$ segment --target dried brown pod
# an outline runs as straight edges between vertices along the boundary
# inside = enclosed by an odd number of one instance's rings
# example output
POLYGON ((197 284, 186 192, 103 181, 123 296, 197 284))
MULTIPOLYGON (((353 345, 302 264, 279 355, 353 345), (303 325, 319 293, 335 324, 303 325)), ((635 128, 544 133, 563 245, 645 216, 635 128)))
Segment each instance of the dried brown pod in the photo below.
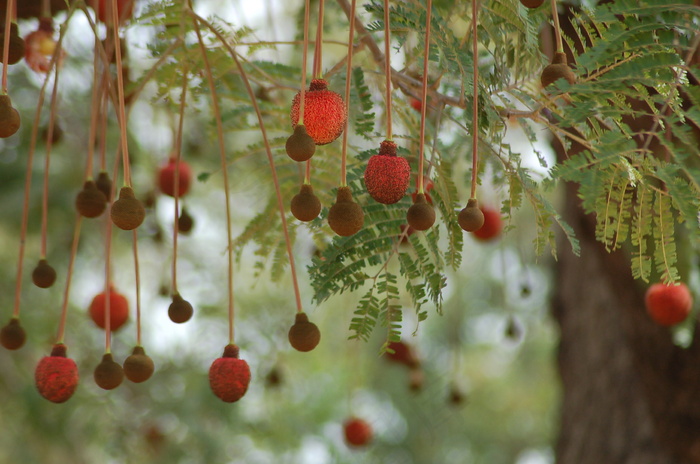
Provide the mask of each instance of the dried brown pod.
POLYGON ((22 327, 19 318, 13 317, 0 331, 0 342, 5 349, 12 350, 16 350, 22 347, 26 340, 26 333, 22 327))
POLYGON ((301 312, 296 314, 295 322, 290 329, 288 333, 289 340, 292 347, 301 352, 307 352, 313 350, 319 343, 321 335, 317 326, 308 320, 308 316, 303 312, 301 312))
POLYGON ((98 190, 100 190, 104 195, 107 201, 110 201, 112 196, 112 182, 109 175, 106 171, 101 171, 98 175, 97 179, 95 180, 95 184, 98 190))
MULTIPOLYGON (((11 24, 9 36, 9 46, 8 65, 12 65, 18 63, 25 55, 25 41, 20 37, 17 24, 13 22, 11 24)), ((0 50, 4 50, 4 41, 6 36, 4 32, 4 18, 3 21, 2 28, 0 28, 0 50)), ((3 59, 3 55, 0 51, 0 63, 3 59)))
POLYGON ((350 236, 361 230, 364 224, 364 214, 361 206, 353 201, 352 194, 350 188, 346 186, 338 189, 336 201, 329 210, 328 217, 329 226, 337 234, 341 236, 350 236))
POLYGON ((119 199, 113 203, 111 210, 111 217, 114 224, 121 229, 126 230, 132 230, 141 225, 145 217, 145 210, 142 204, 135 196, 132 187, 122 187, 119 194, 119 199))
POLYGON ((20 116, 17 110, 12 105, 9 95, 0 95, 0 138, 6 138, 11 136, 19 130, 21 123, 20 116))
POLYGON ((433 207, 428 203, 424 194, 420 193, 417 194, 413 204, 409 209, 407 213, 407 222, 413 229, 421 231, 427 230, 434 224, 436 217, 433 207))
POLYGON ((526 7, 532 9, 537 8, 543 4, 545 0, 520 0, 521 4, 526 7))
POLYGON ((316 146, 313 138, 308 134, 304 125, 297 125, 294 129, 293 133, 287 140, 285 145, 288 156, 293 160, 299 162, 307 161, 314 155, 316 146))
POLYGON ((183 323, 188 321, 192 317, 193 313, 193 308, 191 304, 187 301, 182 298, 179 293, 173 294, 171 306, 169 306, 168 313, 169 317, 173 322, 178 323, 183 323))
POLYGON ((462 229, 469 232, 473 232, 483 226, 484 222, 484 215, 478 205, 478 202, 476 198, 470 198, 465 208, 461 210, 458 216, 458 221, 462 229))
POLYGON ((89 180, 84 183, 83 188, 76 197, 75 204, 78 211, 83 217, 90 218, 94 218, 100 216, 105 211, 107 204, 107 199, 102 191, 99 189, 94 181, 89 180))
POLYGON ((111 353, 105 353, 102 358, 102 360, 98 366, 94 369, 94 380, 99 387, 106 390, 111 390, 118 387, 122 383, 124 376, 124 372, 121 365, 120 365, 114 361, 111 353))
POLYGON ((291 211, 295 218, 301 221, 308 222, 318 217, 321 210, 321 205, 320 201, 313 191, 313 187, 308 184, 302 184, 299 193, 292 198, 291 205, 291 211))
POLYGON ((561 77, 573 85, 576 81, 576 77, 573 71, 568 65, 565 53, 561 52, 557 52, 554 56, 551 64, 544 68, 541 74, 541 82, 543 89, 560 79, 561 77))
POLYGON ((126 358, 123 367, 124 374, 131 382, 138 383, 144 382, 150 378, 154 371, 154 362, 145 352, 144 348, 141 346, 135 346, 132 351, 132 354, 126 358))
POLYGON ((54 268, 48 264, 47 259, 40 259, 37 265, 34 269, 32 273, 32 280, 35 285, 40 288, 47 288, 51 287, 54 283, 56 279, 56 272, 54 268))
POLYGON ((178 232, 186 235, 190 233, 194 226, 194 219, 189 213, 186 208, 183 207, 177 222, 177 226, 178 232))

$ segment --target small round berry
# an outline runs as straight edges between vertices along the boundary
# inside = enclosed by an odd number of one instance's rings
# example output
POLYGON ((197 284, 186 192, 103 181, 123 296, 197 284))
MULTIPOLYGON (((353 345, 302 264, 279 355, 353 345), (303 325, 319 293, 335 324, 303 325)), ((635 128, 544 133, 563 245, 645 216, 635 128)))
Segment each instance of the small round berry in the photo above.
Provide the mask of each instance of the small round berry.
POLYGON ((101 190, 99 189, 94 181, 89 180, 84 183, 83 188, 76 197, 75 204, 78 211, 83 217, 90 218, 94 218, 100 216, 105 211, 107 204, 107 198, 101 190))
POLYGON ((50 401, 56 403, 62 403, 68 400, 74 393, 77 387, 79 380, 78 368, 76 364, 73 360, 66 357, 66 346, 62 344, 56 344, 53 348, 50 356, 43 357, 37 365, 35 371, 35 384, 41 396, 50 401))
POLYGON ((288 339, 293 348, 302 352, 307 352, 313 350, 319 343, 321 335, 317 326, 313 323, 309 322, 308 317, 304 312, 301 312, 296 314, 295 322, 290 329, 288 333, 288 339))
POLYGON ((223 401, 230 403, 235 402, 244 396, 248 388, 251 377, 250 369, 246 361, 238 358, 239 354, 239 347, 233 344, 230 344, 225 347, 224 352, 222 357, 216 359, 212 364, 209 370, 209 378, 210 386, 214 394, 223 401))
POLYGON ((183 323, 188 321, 192 317, 193 313, 193 308, 191 304, 187 301, 182 298, 179 293, 175 293, 172 298, 172 302, 169 307, 168 312, 169 317, 172 322, 179 323, 183 323))
POLYGON ((313 138, 307 133, 305 125, 300 124, 295 127, 292 135, 287 140, 285 145, 288 156, 294 161, 301 162, 309 160, 315 154, 316 145, 313 138))
POLYGON ((373 439, 373 431, 370 424, 359 418, 353 417, 344 422, 344 432, 345 440, 348 445, 358 447, 367 445, 373 439))
POLYGON ((154 371, 154 362, 145 352, 144 348, 140 346, 135 346, 132 351, 132 354, 125 359, 123 369, 125 375, 131 382, 138 383, 144 382, 150 378, 154 371))
POLYGON ((336 203, 330 207, 328 215, 328 221, 329 225, 334 232, 341 236, 349 236, 353 235, 361 230, 364 224, 364 213, 360 205, 354 202, 350 188, 346 186, 338 189, 336 199, 336 203))
POLYGON ((122 230, 133 230, 140 226, 145 217, 145 210, 142 204, 135 196, 132 188, 128 187, 122 187, 119 194, 119 199, 112 204, 111 213, 111 217, 114 224, 122 230))
POLYGON ((185 235, 189 234, 192 230, 194 226, 194 219, 189 213, 186 208, 183 208, 177 222, 177 226, 178 232, 185 235))
POLYGON ((461 228, 466 231, 473 232, 484 226, 484 214, 478 206, 478 201, 474 198, 470 198, 465 208, 461 210, 458 216, 458 221, 461 228))
POLYGON ((407 222, 413 229, 421 231, 427 230, 434 224, 436 217, 434 209, 426 200, 425 194, 419 193, 414 201, 414 204, 409 209, 407 213, 407 222))
POLYGON ((0 342, 2 346, 9 350, 16 350, 22 347, 26 341, 26 333, 20 323, 19 318, 13 317, 0 331, 0 342))
POLYGON ((364 175, 364 179, 367 190, 375 201, 385 204, 392 204, 401 200, 406 193, 409 185, 411 172, 408 162, 405 158, 396 155, 396 143, 386 140, 380 144, 379 154, 372 156, 368 162, 364 175))
POLYGON ((573 85, 576 81, 576 77, 571 68, 567 64, 566 55, 562 52, 557 52, 554 57, 552 63, 544 68, 541 74, 541 84, 544 89, 561 78, 565 79, 568 83, 573 85))
POLYGON ((668 285, 661 283, 657 283, 650 286, 645 295, 645 303, 648 313, 657 324, 668 327, 675 325, 685 320, 689 314, 693 304, 692 296, 688 288, 685 284, 681 283, 677 285, 668 285))
MULTIPOLYGON (((310 82, 309 90, 305 92, 305 99, 303 121, 308 135, 312 137, 316 145, 324 145, 330 143, 339 137, 344 129, 347 117, 347 109, 341 96, 337 93, 327 89, 328 83, 322 79, 315 79, 310 82)), ((300 92, 295 95, 293 100, 290 115, 293 127, 299 122, 300 92)))
POLYGON ((318 217, 321 210, 321 205, 320 201, 313 191, 313 187, 308 184, 302 184, 300 191, 297 195, 294 196, 291 202, 291 211, 295 218, 301 221, 308 222, 318 217))
POLYGON ((54 283, 56 279, 56 272, 54 268, 48 264, 47 259, 40 259, 37 265, 34 269, 32 273, 32 280, 35 285, 40 288, 50 288, 54 283))
POLYGON ((17 110, 12 105, 9 95, 0 95, 0 138, 6 138, 11 136, 19 130, 21 123, 20 116, 17 110))
MULTIPOLYGON (((109 293, 110 315, 110 331, 118 331, 127 321, 129 317, 129 306, 127 298, 118 292, 110 284, 109 293)), ((106 305, 107 301, 106 294, 104 291, 95 296, 92 301, 89 308, 89 314, 94 323, 102 329, 106 329, 106 305)))
POLYGON ((473 232, 475 238, 481 241, 488 241, 497 238, 501 235, 503 224, 500 213, 495 209, 487 207, 482 207, 481 211, 484 217, 484 222, 483 226, 473 232))
POLYGON ((94 370, 94 379, 96 384, 101 388, 107 390, 111 390, 117 388, 122 383, 124 376, 123 367, 114 361, 111 353, 105 353, 102 358, 102 360, 94 370))
POLYGON ((174 197, 176 193, 176 180, 179 180, 177 185, 179 197, 185 196, 190 190, 192 179, 192 171, 190 165, 182 160, 178 161, 174 158, 170 158, 166 164, 160 168, 158 176, 158 185, 160 190, 166 195, 174 197), (176 169, 179 169, 178 175, 176 178, 176 169))

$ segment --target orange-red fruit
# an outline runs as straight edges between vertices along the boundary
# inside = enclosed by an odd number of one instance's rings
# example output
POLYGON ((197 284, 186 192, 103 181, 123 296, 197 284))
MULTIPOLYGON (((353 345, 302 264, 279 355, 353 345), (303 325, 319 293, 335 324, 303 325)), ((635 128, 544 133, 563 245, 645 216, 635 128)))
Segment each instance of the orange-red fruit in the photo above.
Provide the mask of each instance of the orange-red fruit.
POLYGON ((251 377, 250 369, 246 361, 238 358, 239 354, 239 349, 237 345, 230 344, 225 347, 224 352, 222 357, 216 359, 212 364, 209 370, 209 378, 210 386, 214 394, 223 401, 230 403, 237 401, 244 396, 248 388, 251 377))
POLYGON ((367 190, 375 201, 385 204, 392 204, 398 202, 405 194, 408 188, 411 174, 410 167, 407 160, 396 155, 397 145, 393 142, 385 139, 380 146, 379 153, 371 157, 367 165, 364 175, 364 179, 367 190))
POLYGON ((118 227, 124 230, 132 230, 141 225, 145 217, 145 210, 142 204, 135 196, 132 188, 128 187, 122 187, 119 194, 119 199, 113 203, 111 210, 111 217, 114 224, 118 227))
POLYGON ((187 301, 182 298, 179 293, 175 293, 172 298, 172 302, 169 307, 168 312, 169 317, 173 322, 178 323, 183 323, 188 321, 192 317, 193 313, 193 308, 191 304, 187 301))
POLYGON ((68 400, 76 390, 79 379, 78 369, 76 364, 73 360, 66 357, 66 346, 62 344, 56 344, 53 348, 50 356, 43 357, 37 365, 35 372, 35 384, 40 394, 46 399, 55 403, 62 403, 68 400))
POLYGON ((106 201, 110 201, 112 196, 112 182, 107 172, 102 171, 98 175, 97 179, 95 180, 95 184, 98 190, 102 192, 105 197, 106 201))
POLYGON ((522 5, 526 6, 525 7, 533 9, 533 8, 537 8, 543 4, 545 0, 520 0, 522 5))
POLYGON ((484 217, 484 221, 483 226, 473 232, 474 237, 482 241, 488 241, 499 237, 502 231, 503 226, 501 216, 497 210, 487 207, 482 207, 481 211, 484 217))
POLYGON ((421 100, 415 98, 411 98, 410 100, 410 104, 413 109, 419 112, 423 111, 422 110, 422 104, 421 100))
POLYGON ((104 353, 102 360, 94 370, 94 380, 99 387, 106 390, 111 390, 118 387, 122 383, 124 376, 124 372, 121 365, 114 361, 111 353, 104 353))
POLYGON ((2 346, 9 350, 16 350, 22 347, 26 340, 26 333, 22 327, 18 318, 13 317, 0 331, 0 342, 2 346))
POLYGON ((154 371, 154 362, 145 352, 144 348, 140 346, 134 346, 131 356, 128 356, 124 362, 123 369, 125 375, 131 382, 138 383, 144 382, 150 378, 154 371))
MULTIPOLYGON (((128 320, 129 313, 128 300, 110 285, 109 297, 110 309, 110 330, 115 331, 122 327, 128 320)), ((90 317, 98 327, 105 329, 106 321, 106 305, 107 299, 104 291, 94 297, 90 305, 89 310, 90 317)))
POLYGON ((347 444, 351 446, 363 446, 368 444, 372 440, 373 434, 373 430, 369 423, 359 418, 353 417, 344 422, 344 435, 347 444))
POLYGON ((541 82, 543 89, 560 79, 561 77, 573 85, 576 81, 576 77, 571 68, 567 64, 566 55, 562 52, 557 52, 553 58, 552 63, 544 68, 541 74, 541 82))
POLYGON ((113 24, 112 17, 113 19, 112 1, 117 1, 117 11, 118 21, 120 24, 130 19, 133 15, 133 9, 135 0, 91 0, 90 4, 96 12, 98 20, 107 24, 113 24))
POLYGON ((311 221, 317 217, 321 210, 321 203, 317 196, 314 194, 312 186, 307 184, 302 184, 301 187, 300 192, 294 196, 291 202, 291 209, 292 213, 296 219, 306 222, 311 221))
POLYGON ((0 138, 7 138, 14 134, 19 130, 21 123, 20 116, 17 110, 12 105, 10 97, 7 95, 0 95, 0 138))
POLYGON ((331 206, 328 215, 328 219, 329 225, 334 232, 341 236, 351 236, 361 230, 364 224, 364 214, 361 206, 353 201, 352 194, 350 188, 346 186, 338 189, 336 199, 336 203, 331 206))
POLYGON ((484 214, 478 205, 478 201, 474 198, 470 198, 465 208, 461 210, 458 216, 458 222, 463 230, 469 232, 473 232, 481 228, 484 224, 485 219, 484 214))
POLYGON ((194 226, 194 220, 184 206, 179 217, 178 216, 177 226, 178 232, 186 235, 190 233, 194 226))
POLYGON ((100 216, 105 211, 107 204, 107 199, 102 191, 99 189, 94 181, 89 180, 84 183, 83 188, 76 197, 75 204, 78 211, 83 217, 90 218, 94 218, 100 216))
POLYGON ((176 179, 180 179, 178 187, 179 191, 179 197, 183 197, 189 192, 192 179, 192 170, 187 162, 180 160, 178 164, 175 158, 170 158, 167 164, 166 164, 160 168, 158 176, 158 186, 163 193, 174 198, 176 191, 176 179), (179 165, 179 172, 177 178, 176 177, 176 169, 179 165))
POLYGON ((37 265, 32 273, 32 278, 33 282, 37 287, 42 288, 47 288, 51 287, 54 283, 56 279, 56 272, 53 267, 49 265, 46 259, 40 259, 37 265))
POLYGON ((294 129, 293 134, 286 140, 286 152, 291 159, 298 162, 306 161, 314 155, 316 147, 314 139, 307 133, 305 125, 297 125, 294 129))
POLYGON ((678 285, 668 285, 661 283, 656 283, 649 287, 646 293, 645 298, 646 309, 654 321, 658 324, 664 326, 672 326, 681 322, 686 319, 693 305, 693 300, 689 290, 686 285, 682 283, 678 285))
MULTIPOLYGON (((11 24, 9 38, 9 49, 8 64, 11 65, 15 64, 23 58, 25 54, 25 41, 20 37, 17 24, 13 22, 11 24)), ((4 39, 5 35, 4 30, 4 19, 0 29, 0 50, 4 49, 4 39)), ((2 62, 3 55, 0 51, 0 62, 2 62)))
POLYGON ((307 352, 312 350, 318 345, 321 335, 317 326, 313 323, 309 322, 307 315, 302 312, 296 314, 295 322, 288 332, 289 341, 293 348, 302 352, 307 352))
POLYGON ((426 200, 425 194, 418 194, 414 203, 409 209, 407 213, 407 221, 410 227, 416 230, 423 231, 429 229, 434 224, 436 217, 434 209, 426 200))
MULTIPOLYGON (((328 83, 323 79, 313 79, 310 84, 309 89, 305 94, 304 116, 303 121, 308 135, 312 137, 316 145, 322 145, 330 143, 340 136, 344 128, 347 117, 347 108, 341 96, 337 93, 327 89, 328 83)), ((296 127, 299 120, 300 92, 295 95, 293 100, 290 115, 293 127, 296 127)))
POLYGON ((414 352, 411 346, 401 341, 396 342, 390 342, 387 347, 388 349, 385 353, 386 358, 390 361, 405 365, 411 368, 415 368, 419 366, 419 361, 414 352))

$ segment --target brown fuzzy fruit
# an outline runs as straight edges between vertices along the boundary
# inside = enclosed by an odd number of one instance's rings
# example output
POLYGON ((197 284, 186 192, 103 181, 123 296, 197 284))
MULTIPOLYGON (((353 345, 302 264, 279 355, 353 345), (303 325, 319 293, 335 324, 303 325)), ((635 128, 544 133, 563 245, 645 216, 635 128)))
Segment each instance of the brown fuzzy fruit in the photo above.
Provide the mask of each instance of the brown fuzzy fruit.
POLYGON ((321 203, 317 196, 314 194, 312 186, 308 184, 302 184, 300 191, 297 195, 294 196, 291 202, 291 211, 295 218, 301 221, 308 222, 318 217, 321 210, 321 203))
POLYGON ((124 372, 121 365, 114 361, 111 353, 105 353, 100 364, 94 369, 94 380, 99 387, 106 390, 111 390, 118 387, 122 383, 124 376, 124 372))
POLYGON ((0 138, 6 138, 11 136, 19 130, 21 123, 20 116, 17 110, 12 105, 10 97, 7 95, 0 95, 0 138))
POLYGON ((251 377, 250 369, 246 361, 238 358, 239 354, 239 349, 237 345, 230 344, 225 347, 224 352, 222 357, 216 359, 212 364, 209 371, 209 378, 210 386, 214 394, 223 401, 230 403, 237 401, 244 396, 248 388, 251 377))
POLYGON ((140 346, 134 346, 131 356, 128 356, 124 362, 123 369, 125 375, 131 382, 138 383, 144 382, 150 378, 154 371, 154 362, 145 352, 144 348, 140 346))
POLYGON ((298 162, 308 161, 315 153, 316 145, 313 138, 307 133, 305 125, 297 125, 294 129, 293 134, 286 140, 286 152, 291 159, 298 162))
POLYGON ((133 230, 140 226, 145 217, 145 210, 142 204, 135 196, 132 187, 122 187, 119 194, 119 199, 113 203, 111 210, 111 217, 114 224, 122 230, 133 230))
POLYGON ((478 205, 478 202, 476 198, 470 198, 465 208, 461 210, 458 216, 458 221, 462 229, 469 232, 473 232, 483 226, 484 222, 484 215, 478 205))
POLYGON ((411 227, 416 230, 423 231, 429 229, 434 224, 436 217, 434 209, 426 200, 425 195, 419 193, 416 197, 413 205, 409 209, 407 213, 407 221, 410 226, 411 227))
POLYGON ((43 357, 37 365, 35 372, 35 384, 40 394, 46 399, 55 403, 62 403, 68 400, 76 390, 79 379, 79 375, 77 365, 73 360, 66 357, 66 346, 62 344, 56 344, 53 348, 50 356, 43 357))
POLYGON ((100 190, 104 195, 107 201, 110 201, 112 196, 112 182, 110 178, 108 173, 102 170, 98 175, 97 179, 95 180, 95 184, 98 190, 100 190))
POLYGON ((338 188, 336 199, 336 203, 329 209, 328 218, 329 225, 334 232, 341 236, 351 236, 361 230, 364 224, 364 214, 361 206, 353 201, 351 191, 348 186, 338 188))
POLYGON ((367 190, 375 201, 385 204, 392 204, 400 201, 406 193, 408 188, 411 174, 410 167, 406 159, 396 155, 397 145, 393 142, 385 139, 380 146, 379 153, 371 157, 367 165, 364 175, 364 179, 367 190))
MULTIPOLYGON (((25 41, 20 37, 17 24, 13 22, 11 25, 9 37, 9 49, 8 64, 11 65, 15 64, 23 58, 25 54, 25 41)), ((0 28, 0 50, 4 50, 4 18, 3 20, 2 28, 0 28)), ((0 63, 3 59, 3 55, 0 51, 0 63)))
POLYGON ((89 180, 84 183, 84 187, 78 194, 75 201, 75 204, 78 211, 83 217, 90 218, 94 218, 100 216, 105 211, 107 204, 107 199, 102 191, 97 186, 94 181, 89 180))
POLYGON ((188 321, 192 317, 193 313, 193 308, 191 304, 187 301, 182 298, 179 293, 175 293, 172 298, 172 302, 169 307, 168 312, 169 317, 173 322, 178 323, 183 323, 188 321))
POLYGON ((571 68, 567 64, 566 55, 562 52, 557 52, 554 57, 551 64, 544 68, 541 74, 541 82, 543 89, 560 79, 561 77, 573 85, 576 81, 576 77, 571 68))
POLYGON ((16 350, 22 347, 26 340, 26 333, 20 323, 19 318, 13 317, 0 331, 0 342, 2 346, 9 350, 16 350))
POLYGON ((47 288, 51 287, 54 283, 56 279, 56 272, 53 267, 49 265, 46 259, 40 259, 37 265, 32 273, 32 278, 33 282, 37 287, 42 288, 47 288))
POLYGON ((540 6, 544 3, 544 0, 520 0, 522 5, 528 8, 535 9, 533 8, 537 8, 540 6))
MULTIPOLYGON (((347 108, 341 96, 337 93, 327 89, 328 83, 323 79, 313 79, 310 84, 309 90, 305 92, 305 99, 303 123, 309 136, 313 139, 316 145, 324 145, 330 143, 339 137, 344 128, 347 117, 347 108)), ((299 119, 300 93, 297 93, 293 100, 290 115, 292 124, 295 129, 299 119)))
POLYGON ((300 352, 307 352, 313 350, 319 343, 321 335, 317 326, 313 323, 309 322, 307 315, 303 312, 301 312, 296 314, 295 322, 288 332, 288 336, 291 346, 300 352))
POLYGON ((186 235, 190 233, 194 226, 194 219, 184 207, 183 208, 177 222, 177 226, 178 232, 186 235))

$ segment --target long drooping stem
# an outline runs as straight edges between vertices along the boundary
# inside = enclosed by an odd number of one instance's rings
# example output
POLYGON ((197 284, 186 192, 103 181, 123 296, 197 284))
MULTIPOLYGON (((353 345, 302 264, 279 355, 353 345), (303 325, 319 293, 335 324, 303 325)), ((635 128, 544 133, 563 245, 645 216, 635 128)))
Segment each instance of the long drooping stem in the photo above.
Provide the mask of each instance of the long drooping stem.
POLYGON ((420 147, 419 152, 418 179, 417 189, 419 194, 424 193, 423 177, 424 163, 425 123, 426 125, 427 103, 428 72, 431 26, 432 0, 427 0, 426 25, 424 52, 423 74, 421 98, 421 112, 420 135, 419 143, 420 147))
POLYGON ((391 36, 389 12, 389 0, 384 0, 384 12, 385 34, 385 55, 384 59, 386 84, 386 131, 387 133, 386 140, 392 140, 392 118, 391 81, 390 48, 391 36))
POLYGON ((237 54, 224 37, 222 37, 216 28, 192 11, 188 11, 195 19, 203 24, 218 38, 234 60, 234 61, 243 81, 257 117, 270 166, 278 204, 288 257, 290 262, 290 271, 293 283, 297 308, 297 312, 303 312, 294 258, 292 251, 291 241, 288 230, 283 199, 281 193, 272 152, 264 122, 257 100, 246 73, 241 64, 237 54))
POLYGON ((118 31, 119 17, 116 1, 112 1, 112 19, 113 25, 112 32, 114 43, 115 63, 116 67, 117 87, 117 113, 120 126, 120 137, 122 148, 122 157, 124 176, 124 185, 131 187, 130 167, 127 136, 127 124, 124 95, 123 68, 121 52, 121 45, 118 31))
POLYGON ((136 228, 132 232, 132 245, 134 262, 135 282, 136 306, 136 327, 137 333, 136 342, 136 346, 142 346, 141 339, 142 341, 141 320, 141 313, 140 270, 138 254, 138 234, 136 228))
POLYGON ((69 260, 66 282, 61 310, 61 314, 56 343, 60 344, 64 343, 66 320, 67 322, 68 304, 74 266, 81 230, 82 219, 82 215, 77 214, 69 260))
POLYGON ((303 46, 302 59, 301 80, 300 99, 299 108, 299 125, 304 125, 304 120, 305 96, 306 88, 308 57, 308 32, 310 12, 310 0, 305 0, 303 35, 303 46))
MULTIPOLYGON (((57 93, 59 78, 59 67, 55 65, 54 72, 54 80, 50 105, 49 119, 45 144, 46 148, 45 153, 45 159, 43 185, 42 200, 41 241, 41 249, 40 253, 41 259, 45 259, 47 255, 48 219, 49 178, 51 151, 53 142, 53 138, 57 101, 58 97, 57 93)), ((56 53, 61 53, 57 46, 56 53)))
POLYGON ((471 189, 470 198, 476 198, 477 175, 478 169, 478 79, 479 75, 478 64, 478 42, 477 44, 478 35, 477 30, 478 0, 472 0, 472 43, 473 65, 473 95, 472 116, 473 120, 472 131, 472 164, 471 189))
POLYGON ((558 13, 557 4, 557 0, 551 0, 551 6, 554 25, 554 30, 557 52, 564 52, 563 45, 560 28, 558 13))
POLYGON ((322 78, 322 58, 323 36, 324 10, 325 2, 324 0, 320 0, 319 3, 318 22, 317 26, 315 50, 314 58, 313 71, 314 78, 322 78))
MULTIPOLYGON (((352 63, 354 48, 355 21, 350 20, 347 61, 346 78, 345 91, 344 100, 348 106, 348 115, 345 121, 345 126, 343 130, 343 135, 341 161, 341 179, 340 186, 343 187, 347 186, 347 155, 348 135, 349 113, 350 92, 352 73, 352 63)), ((351 7, 351 18, 354 18, 356 13, 356 0, 352 0, 351 7)))
POLYGON ((174 205, 173 245, 172 274, 172 294, 178 294, 177 285, 177 267, 178 245, 178 222, 179 208, 180 186, 180 165, 184 119, 184 114, 186 102, 188 78, 188 68, 183 69, 183 80, 181 92, 179 114, 179 119, 176 139, 175 140, 175 154, 174 205))
POLYGON ((2 94, 7 95, 8 91, 8 83, 7 79, 9 55, 9 51, 11 23, 14 14, 15 6, 15 0, 7 0, 5 16, 4 33, 3 31, 4 38, 2 54, 3 59, 2 80, 2 94))

